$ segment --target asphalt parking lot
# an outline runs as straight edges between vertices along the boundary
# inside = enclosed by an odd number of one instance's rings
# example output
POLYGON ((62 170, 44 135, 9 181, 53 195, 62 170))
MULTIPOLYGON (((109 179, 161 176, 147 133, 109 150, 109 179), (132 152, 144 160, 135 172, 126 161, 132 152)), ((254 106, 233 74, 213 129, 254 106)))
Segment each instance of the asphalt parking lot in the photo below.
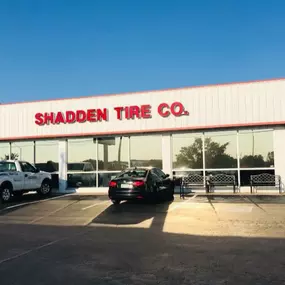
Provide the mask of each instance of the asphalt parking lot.
POLYGON ((37 195, 31 194, 10 204, 0 206, 0 285, 33 284, 142 284, 285 284, 285 260, 284 256, 285 242, 285 196, 216 196, 196 195, 187 197, 183 201, 177 196, 173 202, 153 205, 142 203, 124 203, 114 207, 104 195, 69 195, 38 201, 37 195))

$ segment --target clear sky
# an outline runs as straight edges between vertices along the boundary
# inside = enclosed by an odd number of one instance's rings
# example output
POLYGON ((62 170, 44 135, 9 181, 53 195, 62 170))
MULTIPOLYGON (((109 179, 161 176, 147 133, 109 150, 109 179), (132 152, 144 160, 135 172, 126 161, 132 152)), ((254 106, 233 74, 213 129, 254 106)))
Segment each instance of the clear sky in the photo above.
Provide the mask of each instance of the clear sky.
POLYGON ((82 1, 66 0, 0 0, 0 102, 22 101, 110 93, 114 93, 167 88, 281 77, 285 77, 285 39, 284 35, 285 19, 285 1, 277 0, 219 0, 178 0, 174 1, 160 0, 89 0, 82 1))

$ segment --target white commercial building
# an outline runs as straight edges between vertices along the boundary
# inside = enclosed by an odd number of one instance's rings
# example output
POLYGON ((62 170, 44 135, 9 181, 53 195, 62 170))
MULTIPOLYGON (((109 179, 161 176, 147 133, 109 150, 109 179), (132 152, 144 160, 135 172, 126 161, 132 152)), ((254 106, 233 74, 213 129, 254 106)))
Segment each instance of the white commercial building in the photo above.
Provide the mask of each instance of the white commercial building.
POLYGON ((92 189, 106 187, 111 177, 128 166, 158 166, 171 175, 177 176, 193 173, 204 175, 222 173, 235 174, 238 186, 245 187, 249 185, 249 177, 253 174, 265 173, 278 174, 285 180, 285 161, 283 157, 285 146, 285 79, 196 87, 167 90, 122 94, 6 104, 0 105, 0 158, 15 158, 33 163, 39 168, 53 173, 54 185, 62 192, 72 189, 92 189))

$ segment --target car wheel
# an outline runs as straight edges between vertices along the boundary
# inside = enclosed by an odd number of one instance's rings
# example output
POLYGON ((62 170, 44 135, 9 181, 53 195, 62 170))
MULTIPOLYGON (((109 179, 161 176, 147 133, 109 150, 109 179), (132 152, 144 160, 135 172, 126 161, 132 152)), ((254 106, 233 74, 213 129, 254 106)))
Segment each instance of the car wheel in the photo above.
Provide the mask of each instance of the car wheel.
POLYGON ((37 191, 39 195, 43 196, 47 196, 51 194, 52 187, 51 186, 51 181, 47 179, 43 181, 40 189, 37 191))
POLYGON ((1 194, 1 200, 4 204, 5 203, 9 202, 12 198, 12 186, 8 184, 4 185, 3 185, 0 190, 1 194))
POLYGON ((119 205, 121 202, 121 200, 113 199, 111 200, 114 205, 119 205))

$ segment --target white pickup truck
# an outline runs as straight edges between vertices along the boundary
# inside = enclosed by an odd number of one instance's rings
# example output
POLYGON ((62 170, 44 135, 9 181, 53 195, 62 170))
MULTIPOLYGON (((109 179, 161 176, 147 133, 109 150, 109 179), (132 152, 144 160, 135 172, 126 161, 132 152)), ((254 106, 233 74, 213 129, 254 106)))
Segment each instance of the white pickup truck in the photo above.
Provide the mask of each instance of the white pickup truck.
POLYGON ((52 189, 51 184, 51 174, 41 171, 36 168, 31 164, 25 161, 11 160, 0 161, 0 197, 3 202, 7 202, 11 200, 13 196, 20 196, 24 193, 31 191, 37 191, 40 195, 45 196, 50 194, 52 189))

